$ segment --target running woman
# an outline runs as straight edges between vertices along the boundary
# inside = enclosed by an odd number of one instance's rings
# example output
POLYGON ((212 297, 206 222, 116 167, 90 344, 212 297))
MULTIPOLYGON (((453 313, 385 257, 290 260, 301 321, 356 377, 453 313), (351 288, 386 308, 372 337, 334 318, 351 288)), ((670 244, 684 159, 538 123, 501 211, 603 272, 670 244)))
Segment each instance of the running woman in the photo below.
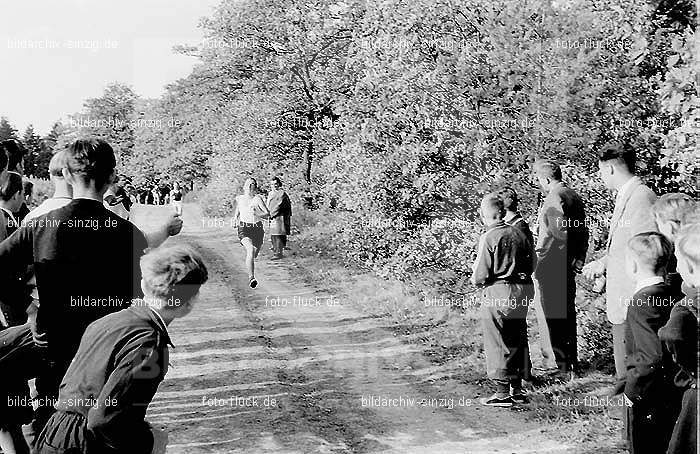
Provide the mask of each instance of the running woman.
POLYGON ((176 213, 178 216, 182 215, 182 201, 183 195, 178 183, 176 181, 173 186, 173 189, 170 194, 171 203, 174 208, 176 213))
POLYGON ((238 235, 242 245, 246 248, 246 255, 245 263, 249 278, 249 284, 251 288, 256 288, 258 283, 254 275, 254 261, 258 254, 263 243, 264 237, 264 232, 262 220, 269 218, 269 212, 265 203, 258 192, 256 179, 250 178, 245 181, 243 188, 244 194, 236 197, 236 206, 234 216, 234 220, 238 226, 238 235))

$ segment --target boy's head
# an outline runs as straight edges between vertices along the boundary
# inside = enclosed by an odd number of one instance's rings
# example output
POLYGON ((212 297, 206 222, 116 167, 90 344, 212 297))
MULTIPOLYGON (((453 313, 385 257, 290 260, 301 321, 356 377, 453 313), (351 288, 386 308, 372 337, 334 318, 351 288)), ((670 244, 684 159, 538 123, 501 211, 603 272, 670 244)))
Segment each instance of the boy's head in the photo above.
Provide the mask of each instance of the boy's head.
POLYGON ((20 142, 14 139, 9 139, 0 142, 0 150, 5 157, 6 161, 0 158, 0 169, 1 171, 3 162, 6 162, 5 165, 8 171, 13 171, 18 173, 21 175, 23 172, 23 161, 26 151, 20 142))
POLYGON ((62 150, 53 155, 49 163, 49 168, 48 168, 50 179, 54 185, 54 196, 72 196, 72 188, 71 186, 63 175, 63 169, 67 167, 67 158, 66 151, 62 150))
POLYGON ((504 218, 505 212, 503 201, 497 193, 491 193, 484 196, 481 202, 480 213, 483 221, 486 226, 490 226, 500 221, 504 218))
POLYGON ((700 200, 695 200, 693 204, 686 208, 681 217, 681 228, 682 228, 688 225, 696 224, 700 224, 700 200))
POLYGON ((4 177, 0 178, 0 202, 4 208, 14 213, 14 212, 18 211, 24 199, 23 192, 23 184, 22 177, 19 173, 13 172, 7 172, 4 177))
POLYGON ((598 155, 599 173, 603 182, 608 189, 617 189, 635 173, 636 159, 636 154, 634 150, 627 145, 619 143, 609 143, 602 148, 598 155))
POLYGON ((78 139, 65 150, 66 165, 63 171, 63 175, 70 184, 74 186, 78 185, 87 188, 93 187, 99 193, 104 193, 115 178, 116 157, 112 148, 105 140, 94 138, 78 139))
POLYGON ((509 187, 505 187, 499 191, 499 196, 503 201, 504 205, 504 209, 509 212, 516 212, 518 208, 518 200, 517 193, 513 189, 509 187))
POLYGON ((534 162, 533 168, 534 172, 534 176, 538 184, 543 191, 549 191, 552 185, 562 181, 562 172, 560 166, 554 162, 546 159, 539 159, 534 162))
POLYGON ((652 208, 659 231, 670 241, 674 241, 675 236, 681 227, 681 222, 685 212, 695 204, 694 200, 690 196, 680 193, 670 193, 662 196, 657 199, 652 208))
POLYGON ((151 251, 141 258, 142 288, 147 302, 157 302, 158 309, 164 319, 169 320, 185 316, 190 312, 198 294, 200 287, 208 280, 208 272, 200 255, 190 247, 182 245, 163 247, 151 251))
POLYGON ((653 276, 664 276, 666 272, 666 268, 673 253, 673 247, 669 240, 661 234, 656 232, 646 232, 635 235, 628 241, 627 246, 626 262, 627 272, 630 277, 637 279, 653 276))
POLYGON ((691 224, 682 228, 678 234, 675 245, 675 255, 677 259, 677 269, 686 284, 692 287, 700 287, 700 224, 691 224))
POLYGON ((25 178, 24 180, 23 178, 23 193, 25 200, 25 201, 29 206, 31 203, 33 192, 33 184, 30 180, 25 178))

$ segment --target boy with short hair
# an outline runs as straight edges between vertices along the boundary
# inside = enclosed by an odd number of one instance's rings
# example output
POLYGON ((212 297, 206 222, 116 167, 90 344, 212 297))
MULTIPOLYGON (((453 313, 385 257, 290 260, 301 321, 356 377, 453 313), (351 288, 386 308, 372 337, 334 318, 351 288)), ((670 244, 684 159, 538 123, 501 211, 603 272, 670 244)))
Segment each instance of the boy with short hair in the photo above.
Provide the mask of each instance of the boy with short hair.
POLYGON ((628 421, 627 438, 630 453, 663 453, 668 443, 681 397, 673 386, 672 379, 675 368, 669 352, 663 346, 657 332, 668 321, 674 300, 673 289, 665 283, 665 273, 673 252, 672 244, 660 233, 646 232, 634 236, 628 241, 626 260, 627 273, 636 283, 635 293, 628 305, 625 339, 627 367, 624 390, 628 421))
POLYGON ((496 392, 490 397, 481 399, 481 404, 500 407, 509 407, 516 403, 522 403, 527 401, 522 389, 522 379, 529 377, 531 368, 527 336, 526 318, 528 307, 534 295, 534 289, 531 276, 533 270, 532 249, 525 235, 517 229, 506 224, 503 220, 505 213, 503 201, 496 192, 485 196, 482 200, 480 210, 482 219, 487 229, 480 239, 477 257, 473 266, 472 283, 479 287, 483 287, 483 296, 481 308, 487 371, 487 375, 496 384, 496 392))
POLYGON ((92 323, 86 330, 77 353, 62 381, 56 410, 37 440, 35 448, 36 454, 101 453, 130 453, 137 454, 164 453, 167 443, 167 432, 151 427, 144 419, 149 405, 168 369, 168 345, 172 345, 167 328, 174 319, 186 316, 192 310, 201 286, 208 280, 208 273, 201 256, 189 247, 180 245, 153 250, 141 258, 143 300, 134 300, 130 307, 104 317, 92 323))
POLYGON ((683 227, 678 233, 675 248, 675 254, 677 261, 677 269, 683 280, 683 292, 687 296, 673 306, 668 322, 659 331, 659 336, 671 353, 679 370, 674 379, 675 384, 683 393, 680 413, 675 423, 667 451, 668 454, 695 454, 697 447, 697 387, 698 365, 698 309, 700 305, 700 224, 691 224, 683 227))
MULTIPOLYGON (((673 244, 680 229, 684 219, 683 219, 696 203, 690 196, 680 193, 670 193, 659 197, 652 207, 657 226, 660 232, 673 244)), ((680 275, 676 270, 676 259, 672 254, 667 273, 666 282, 670 285, 674 293, 676 302, 684 297, 681 289, 682 283, 682 279, 680 275)))

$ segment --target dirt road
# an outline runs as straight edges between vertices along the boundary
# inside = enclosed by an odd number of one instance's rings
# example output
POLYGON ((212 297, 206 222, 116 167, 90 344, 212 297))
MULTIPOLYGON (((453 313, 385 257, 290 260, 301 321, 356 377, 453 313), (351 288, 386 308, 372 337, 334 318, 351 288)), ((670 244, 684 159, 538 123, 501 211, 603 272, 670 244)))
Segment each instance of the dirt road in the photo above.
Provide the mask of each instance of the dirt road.
MULTIPOLYGON (((176 320, 169 329, 176 348, 171 353, 171 368, 147 414, 153 424, 167 426, 171 438, 168 453, 568 453, 576 450, 545 438, 539 428, 514 411, 484 407, 475 402, 474 386, 440 379, 435 367, 422 355, 419 347, 391 331, 387 321, 357 313, 350 298, 343 299, 298 283, 290 261, 272 262, 266 245, 258 262, 259 289, 250 290, 242 267, 243 251, 227 219, 203 219, 195 206, 186 206, 183 232, 171 241, 191 243, 202 252, 210 270, 210 278, 194 311, 186 319, 176 320)), ((168 208, 137 206, 134 220, 146 230, 169 212, 168 208)))

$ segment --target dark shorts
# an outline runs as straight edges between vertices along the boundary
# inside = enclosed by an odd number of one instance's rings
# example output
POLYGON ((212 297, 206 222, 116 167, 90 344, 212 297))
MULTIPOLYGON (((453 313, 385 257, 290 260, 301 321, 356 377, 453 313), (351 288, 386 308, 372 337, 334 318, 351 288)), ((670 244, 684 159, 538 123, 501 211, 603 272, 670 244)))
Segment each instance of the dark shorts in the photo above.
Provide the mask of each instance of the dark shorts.
POLYGON ((264 231, 262 221, 254 224, 246 223, 239 223, 238 230, 238 236, 240 240, 247 237, 251 239, 253 245, 256 249, 260 249, 263 243, 264 239, 264 231))

